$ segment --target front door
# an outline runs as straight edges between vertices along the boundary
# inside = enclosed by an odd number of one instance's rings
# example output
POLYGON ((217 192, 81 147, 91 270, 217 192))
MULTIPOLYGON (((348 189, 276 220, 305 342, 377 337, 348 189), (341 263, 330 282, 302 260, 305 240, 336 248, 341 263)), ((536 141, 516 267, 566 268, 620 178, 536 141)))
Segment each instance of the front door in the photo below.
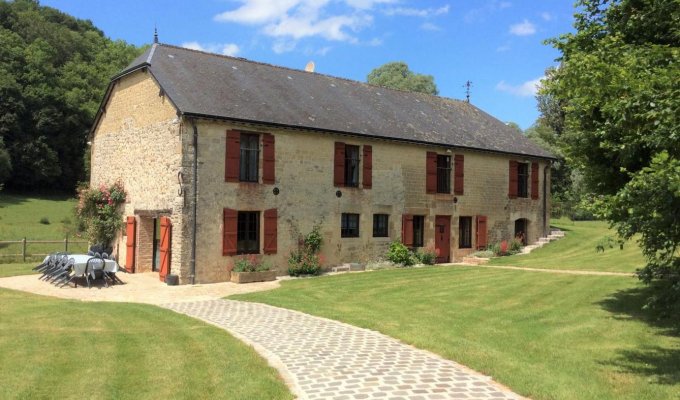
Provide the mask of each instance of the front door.
POLYGON ((161 281, 165 281, 165 277, 170 273, 171 249, 171 222, 170 218, 164 216, 160 218, 160 265, 159 278, 161 281))
POLYGON ((152 267, 152 271, 158 272, 160 268, 160 218, 154 218, 153 221, 154 227, 153 240, 152 267))
POLYGON ((450 261, 450 224, 451 216, 436 216, 435 223, 435 248, 437 256, 436 261, 438 263, 445 263, 450 261))

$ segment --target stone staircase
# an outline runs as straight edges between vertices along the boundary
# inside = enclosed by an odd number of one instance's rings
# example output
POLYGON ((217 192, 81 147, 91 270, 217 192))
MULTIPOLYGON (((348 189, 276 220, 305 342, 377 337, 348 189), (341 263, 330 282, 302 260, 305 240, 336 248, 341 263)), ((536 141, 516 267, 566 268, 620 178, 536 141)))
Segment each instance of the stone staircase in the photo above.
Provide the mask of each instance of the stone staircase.
POLYGON ((521 254, 528 254, 535 249, 543 246, 555 240, 561 239, 565 236, 564 232, 558 229, 553 228, 548 236, 539 238, 537 242, 531 245, 528 245, 522 248, 521 254))
POLYGON ((357 263, 345 263, 343 264, 332 268, 331 271, 335 273, 346 272, 354 272, 365 271, 365 265, 357 263))

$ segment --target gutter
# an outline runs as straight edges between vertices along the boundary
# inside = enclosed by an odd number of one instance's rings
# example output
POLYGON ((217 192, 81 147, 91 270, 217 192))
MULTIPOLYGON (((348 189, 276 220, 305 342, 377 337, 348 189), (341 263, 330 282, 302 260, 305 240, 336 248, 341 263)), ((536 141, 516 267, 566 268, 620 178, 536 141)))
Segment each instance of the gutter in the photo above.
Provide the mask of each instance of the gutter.
POLYGON ((192 194, 193 198, 192 205, 192 231, 191 238, 190 273, 191 284, 194 285, 196 276, 196 250, 197 218, 197 198, 198 200, 197 192, 198 184, 197 186, 198 174, 198 130, 195 119, 190 119, 193 130, 192 136, 193 154, 193 159, 192 172, 193 176, 192 185, 192 194))

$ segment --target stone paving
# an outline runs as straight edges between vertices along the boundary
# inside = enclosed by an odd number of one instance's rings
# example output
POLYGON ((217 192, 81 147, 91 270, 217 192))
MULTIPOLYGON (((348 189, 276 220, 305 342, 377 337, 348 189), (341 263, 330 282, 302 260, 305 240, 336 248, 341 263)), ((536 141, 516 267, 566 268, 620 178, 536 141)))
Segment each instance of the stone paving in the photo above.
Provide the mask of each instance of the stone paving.
POLYGON ((202 320, 222 328, 252 346, 279 370, 294 394, 303 399, 326 399, 339 400, 362 399, 423 399, 522 399, 522 397, 499 385, 491 379, 454 362, 442 358, 432 353, 423 351, 376 332, 290 310, 259 304, 220 299, 203 301, 167 303, 161 306, 202 320))

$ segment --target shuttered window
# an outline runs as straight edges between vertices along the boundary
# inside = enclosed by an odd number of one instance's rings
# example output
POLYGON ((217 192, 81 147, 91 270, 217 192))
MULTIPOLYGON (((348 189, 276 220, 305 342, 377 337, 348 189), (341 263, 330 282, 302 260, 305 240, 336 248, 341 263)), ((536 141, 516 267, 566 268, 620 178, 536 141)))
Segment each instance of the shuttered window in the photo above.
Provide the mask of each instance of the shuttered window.
POLYGON ((426 193, 431 194, 436 193, 437 189, 437 154, 434 152, 427 152, 426 157, 426 193))
POLYGON ((345 144, 341 142, 336 142, 334 149, 334 185, 337 187, 343 187, 345 184, 345 144))
POLYGON ((531 165, 531 198, 535 200, 539 198, 539 166, 537 162, 533 162, 531 165))
POLYGON ((364 145, 363 148, 363 177, 362 175, 363 181, 363 188, 368 189, 372 188, 372 145, 364 145))
POLYGON ((275 184, 275 137, 270 134, 262 134, 263 154, 263 171, 262 184, 275 184))
POLYGON ((464 155, 455 155, 454 160, 454 194, 459 195, 464 195, 464 155))
POLYGON ((227 256, 237 254, 237 240, 238 218, 238 214, 237 210, 226 208, 223 211, 223 255, 227 256))
POLYGON ((259 135, 242 133, 240 139, 240 154, 239 179, 243 182, 258 182, 259 154, 259 135))
POLYGON ((239 211, 238 214, 237 237, 237 254, 255 254, 259 253, 259 212, 255 211, 239 211))
POLYGON ((472 217, 468 216, 460 216, 459 219, 459 249, 472 248, 472 217))
POLYGON ((529 174, 528 172, 529 168, 527 163, 517 163, 517 196, 524 198, 528 197, 528 180, 529 174))
POLYGON ((479 215, 476 218, 476 239, 477 249, 483 249, 488 246, 487 227, 487 217, 479 215))
POLYGON ((437 193, 451 193, 451 157, 447 155, 437 155, 437 193))
POLYGON ((277 209, 269 209, 264 211, 264 246, 263 246, 265 254, 277 254, 277 224, 278 220, 277 209))
POLYGON ((344 185, 347 187, 358 187, 359 183, 359 146, 345 145, 344 179, 344 185))
POLYGON ((512 199, 517 197, 517 193, 518 171, 518 165, 517 161, 511 160, 509 162, 509 186, 508 197, 512 199))
POLYGON ((236 131, 226 131, 226 144, 225 167, 225 182, 239 182, 240 148, 240 132, 236 131))
POLYGON ((409 247, 413 247, 413 216, 405 213, 402 217, 402 242, 405 246, 409 247))
POLYGON ((424 244, 424 224, 425 216, 413 216, 413 242, 412 247, 422 247, 424 244))

